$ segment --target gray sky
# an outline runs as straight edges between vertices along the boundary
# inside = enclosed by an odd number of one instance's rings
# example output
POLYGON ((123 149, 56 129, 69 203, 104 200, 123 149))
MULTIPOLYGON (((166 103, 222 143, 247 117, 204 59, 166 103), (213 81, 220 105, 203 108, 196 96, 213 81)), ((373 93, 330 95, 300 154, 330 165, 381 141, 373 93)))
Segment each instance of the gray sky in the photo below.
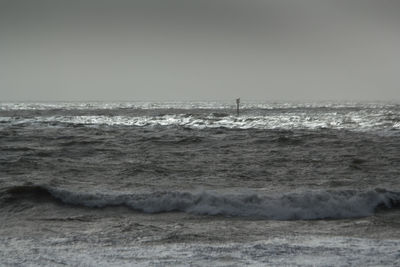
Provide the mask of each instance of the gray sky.
POLYGON ((243 99, 265 101, 362 100, 400 100, 400 0, 390 0, 192 0, 85 0, 0 0, 0 101, 103 100, 107 101, 124 100, 229 100, 241 95, 243 99))

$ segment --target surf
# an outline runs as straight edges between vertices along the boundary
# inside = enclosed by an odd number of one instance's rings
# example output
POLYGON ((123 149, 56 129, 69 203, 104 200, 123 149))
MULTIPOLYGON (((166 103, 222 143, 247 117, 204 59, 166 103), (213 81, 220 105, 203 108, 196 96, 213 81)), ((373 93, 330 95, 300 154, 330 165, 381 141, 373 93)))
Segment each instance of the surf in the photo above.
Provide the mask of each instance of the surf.
POLYGON ((201 215, 219 215, 231 217, 246 217, 259 219, 282 220, 340 219, 362 217, 373 215, 377 210, 396 208, 400 206, 400 192, 395 192, 384 189, 377 189, 365 191, 349 190, 326 190, 280 193, 266 195, 253 193, 229 194, 209 191, 197 192, 163 191, 144 193, 97 192, 85 192, 73 191, 41 185, 24 185, 9 187, 3 191, 3 202, 16 202, 23 199, 35 202, 40 201, 51 201, 66 205, 100 209, 108 207, 126 207, 136 211, 147 213, 180 212, 201 215))

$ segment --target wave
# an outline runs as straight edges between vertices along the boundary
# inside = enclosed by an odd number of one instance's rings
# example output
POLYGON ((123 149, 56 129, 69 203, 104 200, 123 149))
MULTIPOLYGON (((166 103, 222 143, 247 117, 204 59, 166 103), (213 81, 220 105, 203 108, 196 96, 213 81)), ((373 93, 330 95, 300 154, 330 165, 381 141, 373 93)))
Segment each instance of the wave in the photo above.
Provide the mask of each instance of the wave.
POLYGON ((215 215, 249 217, 264 219, 286 220, 335 219, 362 217, 371 215, 378 209, 388 209, 398 207, 400 203, 400 192, 396 192, 380 189, 365 191, 348 190, 326 191, 310 191, 269 195, 249 194, 225 194, 210 192, 191 193, 187 192, 159 192, 135 194, 117 193, 99 193, 76 192, 40 185, 11 186, 5 192, 7 202, 25 199, 32 201, 55 201, 69 205, 93 208, 100 208, 122 206, 146 213, 156 213, 177 211, 201 215, 215 215))
POLYGON ((317 113, 313 114, 305 112, 279 113, 280 112, 261 115, 243 115, 239 117, 232 115, 215 113, 191 115, 185 114, 171 114, 156 116, 117 116, 95 115, 71 116, 60 116, 18 117, 0 117, 0 124, 7 125, 15 125, 44 124, 54 126, 60 125, 61 126, 69 125, 74 126, 124 126, 147 127, 167 127, 174 126, 195 129, 217 128, 238 129, 324 129, 340 129, 359 131, 369 131, 373 130, 382 131, 387 131, 400 130, 400 122, 387 119, 383 113, 370 114, 367 112, 357 112, 341 114, 330 112, 317 113))

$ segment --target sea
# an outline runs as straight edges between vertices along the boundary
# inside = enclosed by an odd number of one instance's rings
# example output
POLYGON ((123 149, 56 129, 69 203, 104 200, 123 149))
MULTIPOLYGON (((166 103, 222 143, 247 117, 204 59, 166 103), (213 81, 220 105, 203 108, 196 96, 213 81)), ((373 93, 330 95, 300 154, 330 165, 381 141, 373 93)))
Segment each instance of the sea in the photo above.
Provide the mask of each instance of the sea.
POLYGON ((0 266, 304 266, 400 266, 400 104, 381 102, 302 102, 278 103, 242 101, 239 116, 234 102, 26 102, 0 103, 0 266))

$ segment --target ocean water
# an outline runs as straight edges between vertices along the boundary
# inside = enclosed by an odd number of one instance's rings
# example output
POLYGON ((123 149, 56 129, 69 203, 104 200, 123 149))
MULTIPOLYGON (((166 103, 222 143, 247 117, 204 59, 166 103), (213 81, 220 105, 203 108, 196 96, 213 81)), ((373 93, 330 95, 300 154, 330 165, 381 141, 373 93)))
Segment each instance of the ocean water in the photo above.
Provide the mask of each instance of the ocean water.
POLYGON ((211 102, 159 103, 139 102, 104 103, 55 102, 51 103, 0 103, 0 266, 241 266, 245 265, 264 266, 290 265, 295 266, 400 266, 400 109, 399 103, 244 103, 238 117, 233 103, 211 102))

